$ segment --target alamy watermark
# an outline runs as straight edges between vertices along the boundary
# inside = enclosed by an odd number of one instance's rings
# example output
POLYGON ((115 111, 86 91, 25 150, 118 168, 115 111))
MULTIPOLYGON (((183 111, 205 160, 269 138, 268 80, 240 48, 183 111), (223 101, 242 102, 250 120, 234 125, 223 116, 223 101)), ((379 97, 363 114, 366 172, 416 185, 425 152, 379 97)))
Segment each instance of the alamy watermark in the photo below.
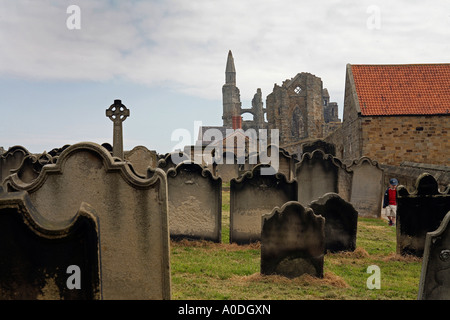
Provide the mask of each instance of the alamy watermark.
POLYGON ((381 289, 381 271, 378 265, 370 265, 367 269, 367 273, 372 274, 368 278, 366 282, 366 284, 367 288, 371 290, 376 289, 381 289))
MULTIPOLYGON (((177 129, 172 132, 171 141, 178 141, 173 151, 182 151, 185 145, 189 145, 193 142, 193 150, 190 150, 190 156, 193 162, 211 164, 245 164, 248 160, 248 164, 257 164, 259 163, 271 165, 270 166, 261 168, 261 175, 271 175, 278 171, 279 167, 279 129, 248 129, 244 131, 243 129, 226 129, 225 132, 216 128, 209 128, 200 134, 198 141, 193 141, 191 133, 186 129, 177 129)), ((176 165, 185 160, 185 154, 174 152, 172 155, 172 160, 176 165)), ((194 122, 194 132, 199 132, 201 125, 201 120, 194 122)))
POLYGON ((67 14, 71 14, 67 17, 66 21, 66 25, 69 30, 80 30, 81 28, 81 10, 79 6, 77 5, 71 5, 67 7, 66 12, 67 14))
POLYGON ((381 29, 381 10, 379 6, 375 5, 371 5, 367 8, 366 13, 370 15, 369 16, 366 21, 366 25, 369 30, 377 30, 381 29))
POLYGON ((79 266, 75 265, 69 265, 66 271, 67 274, 71 274, 68 278, 66 282, 66 284, 67 288, 71 290, 76 289, 81 289, 81 271, 79 266))

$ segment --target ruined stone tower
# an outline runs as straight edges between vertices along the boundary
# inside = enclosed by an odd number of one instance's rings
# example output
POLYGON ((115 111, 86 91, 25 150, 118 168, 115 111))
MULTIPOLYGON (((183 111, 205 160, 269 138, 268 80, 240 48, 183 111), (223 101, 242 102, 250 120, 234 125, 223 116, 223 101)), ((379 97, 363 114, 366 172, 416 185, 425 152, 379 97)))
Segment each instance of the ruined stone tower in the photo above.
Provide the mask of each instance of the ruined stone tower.
POLYGON ((234 62, 231 49, 228 54, 225 75, 225 83, 222 88, 223 100, 223 126, 228 128, 232 128, 233 122, 233 116, 240 116, 241 106, 240 96, 240 92, 236 85, 236 72, 234 62))

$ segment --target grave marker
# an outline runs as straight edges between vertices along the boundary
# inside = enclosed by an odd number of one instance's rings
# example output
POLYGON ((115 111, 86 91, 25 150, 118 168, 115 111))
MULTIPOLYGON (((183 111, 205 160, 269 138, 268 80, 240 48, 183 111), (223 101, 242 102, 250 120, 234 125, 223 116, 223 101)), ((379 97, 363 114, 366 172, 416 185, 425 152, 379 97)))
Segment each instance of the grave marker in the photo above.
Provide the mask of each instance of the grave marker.
POLYGON ((270 214, 262 216, 261 251, 261 273, 267 275, 276 274, 285 276, 291 278, 300 276, 305 273, 318 277, 323 277, 323 269, 325 245, 325 237, 324 228, 325 220, 322 216, 315 215, 311 208, 306 208, 296 201, 291 201, 286 203, 280 208, 275 208, 270 214))
POLYGON ((119 157, 120 159, 124 159, 123 148, 123 135, 122 122, 126 120, 126 118, 130 115, 130 111, 126 106, 122 104, 121 100, 114 100, 114 102, 106 111, 106 116, 114 123, 113 130, 113 157, 119 157))
POLYGON ((34 300, 39 299, 51 300, 68 299, 101 299, 101 279, 100 266, 99 228, 95 210, 86 203, 82 203, 77 213, 73 219, 55 223, 44 218, 34 207, 27 193, 23 191, 7 193, 0 189, 0 299, 34 300), (65 271, 71 266, 78 266, 77 289, 67 286, 70 275, 65 271))

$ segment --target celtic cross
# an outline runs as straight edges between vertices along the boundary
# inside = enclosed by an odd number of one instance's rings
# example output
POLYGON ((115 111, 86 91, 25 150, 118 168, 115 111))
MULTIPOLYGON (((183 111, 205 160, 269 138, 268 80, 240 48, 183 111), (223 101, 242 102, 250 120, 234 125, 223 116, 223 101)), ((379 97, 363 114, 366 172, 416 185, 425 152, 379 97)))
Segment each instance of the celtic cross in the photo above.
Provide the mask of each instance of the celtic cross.
POLYGON ((126 106, 121 103, 121 100, 114 100, 114 104, 111 105, 106 111, 106 116, 110 118, 110 120, 114 122, 113 135, 113 156, 118 157, 122 159, 124 158, 123 151, 123 142, 122 123, 130 114, 129 110, 126 106))

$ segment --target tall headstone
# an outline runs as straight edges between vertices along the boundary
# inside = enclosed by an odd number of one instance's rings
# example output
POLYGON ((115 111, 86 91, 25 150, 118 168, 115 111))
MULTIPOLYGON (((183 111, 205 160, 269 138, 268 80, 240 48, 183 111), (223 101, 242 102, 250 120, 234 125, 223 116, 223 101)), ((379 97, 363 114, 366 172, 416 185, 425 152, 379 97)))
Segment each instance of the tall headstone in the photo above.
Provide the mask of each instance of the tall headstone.
POLYGON ((291 201, 286 203, 280 208, 276 208, 269 214, 262 216, 261 253, 261 273, 267 275, 276 274, 285 276, 291 278, 299 276, 306 273, 318 277, 323 277, 323 271, 325 244, 325 236, 324 229, 325 219, 319 215, 315 215, 311 208, 306 208, 296 201, 291 201))
POLYGON ((114 102, 106 111, 106 115, 113 123, 113 156, 124 160, 123 147, 123 133, 122 122, 126 120, 126 118, 130 115, 130 111, 126 106, 122 104, 121 100, 114 100, 114 102))
POLYGON ((100 231, 102 287, 104 299, 170 299, 169 239, 167 209, 167 178, 162 170, 156 169, 151 178, 142 178, 134 174, 126 162, 115 160, 106 149, 97 144, 85 142, 72 145, 62 152, 56 163, 44 166, 36 179, 29 183, 23 182, 15 173, 4 181, 5 191, 27 191, 34 206, 45 218, 55 223, 71 219, 83 202, 89 203, 95 210, 101 225, 100 231))
POLYGON ((445 216, 437 230, 427 233, 426 238, 419 287, 418 300, 450 300, 450 228, 449 224, 450 218, 450 210, 445 216))
POLYGON ((301 161, 296 164, 296 179, 298 183, 298 201, 306 206, 311 202, 327 193, 331 192, 339 194, 344 200, 348 201, 350 197, 352 174, 342 162, 342 161, 330 154, 326 154, 321 150, 315 150, 314 152, 303 154, 301 161))
POLYGON ((213 176, 210 170, 204 168, 198 164, 189 162, 184 162, 167 171, 169 208, 169 218, 170 236, 175 239, 185 238, 192 239, 202 239, 217 242, 221 242, 222 201, 222 182, 221 178, 213 176))
POLYGON ((101 299, 101 278, 100 267, 99 226, 95 211, 87 203, 82 203, 77 213, 73 219, 55 223, 44 218, 33 206, 27 193, 23 191, 19 192, 5 193, 0 189, 0 299, 5 300, 15 299, 20 300, 101 299))
POLYGON ((353 172, 352 179, 350 201, 361 216, 368 217, 379 218, 381 215, 381 206, 382 202, 381 200, 383 196, 385 188, 384 181, 384 172, 377 162, 367 157, 361 157, 360 159, 354 160, 348 169, 353 172))
POLYGON ((358 214, 352 204, 342 199, 338 194, 332 193, 327 193, 322 197, 312 202, 309 206, 314 212, 315 214, 320 215, 325 218, 325 250, 330 252, 349 251, 354 251, 356 247, 357 226, 358 214))
POLYGON ((274 207, 281 206, 286 202, 296 200, 297 188, 296 181, 288 181, 284 175, 279 173, 268 175, 262 174, 261 169, 271 167, 268 165, 261 164, 254 167, 252 171, 247 172, 238 179, 232 179, 230 183, 230 242, 235 242, 239 244, 249 243, 261 240, 261 215, 271 213, 274 207))
POLYGON ((437 180, 431 175, 426 172, 417 178, 415 190, 410 193, 405 187, 399 186, 397 192, 397 213, 396 217, 397 237, 397 252, 401 254, 409 254, 419 256, 423 256, 426 235, 429 232, 435 231, 441 223, 444 217, 450 209, 450 199, 449 188, 443 193, 439 192, 437 180))

